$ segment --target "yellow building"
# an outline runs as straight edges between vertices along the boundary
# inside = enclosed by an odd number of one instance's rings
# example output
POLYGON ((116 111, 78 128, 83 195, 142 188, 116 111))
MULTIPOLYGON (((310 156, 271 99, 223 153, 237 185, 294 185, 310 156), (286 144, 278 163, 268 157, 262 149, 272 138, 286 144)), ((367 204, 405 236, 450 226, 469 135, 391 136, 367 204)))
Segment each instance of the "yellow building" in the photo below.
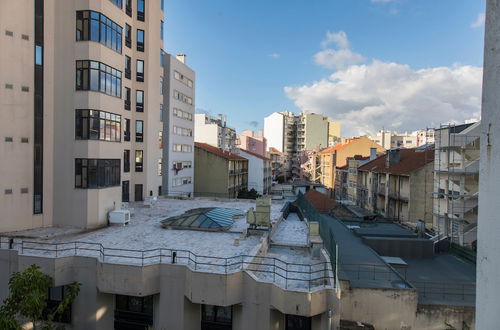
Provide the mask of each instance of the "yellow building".
POLYGON ((317 175, 317 180, 328 188, 333 189, 335 181, 335 170, 338 165, 340 167, 346 165, 346 158, 358 155, 365 157, 370 155, 372 148, 376 149, 376 153, 385 151, 384 148, 366 137, 359 137, 357 138, 347 139, 343 142, 323 150, 319 152, 316 158, 318 174, 317 175))

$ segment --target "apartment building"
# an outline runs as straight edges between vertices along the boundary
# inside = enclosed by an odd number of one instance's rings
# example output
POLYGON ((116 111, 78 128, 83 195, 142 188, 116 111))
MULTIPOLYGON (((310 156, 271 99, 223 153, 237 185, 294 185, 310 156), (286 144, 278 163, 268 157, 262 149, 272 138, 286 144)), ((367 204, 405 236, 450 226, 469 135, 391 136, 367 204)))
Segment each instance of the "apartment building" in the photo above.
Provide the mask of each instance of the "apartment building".
POLYGON ((186 54, 175 56, 165 53, 164 62, 163 103, 160 108, 160 117, 163 123, 163 134, 159 139, 163 140, 163 158, 159 166, 163 176, 162 195, 173 196, 192 196, 194 189, 194 132, 195 94, 195 72, 186 64, 186 54))
POLYGON ((417 146, 429 145, 435 143, 435 130, 432 128, 428 128, 430 129, 420 130, 416 131, 415 133, 417 137, 417 146))
POLYGON ((296 158, 299 153, 306 150, 313 150, 317 148, 325 148, 340 136, 340 124, 331 120, 323 115, 304 112, 298 115, 288 112, 276 112, 264 118, 264 136, 268 141, 268 146, 276 148, 278 151, 283 152, 285 157, 284 170, 287 178, 298 178, 297 174, 293 175, 293 167, 295 167, 297 172, 301 165, 296 158))
POLYGON ((435 176, 433 189, 434 203, 433 211, 434 215, 434 227, 437 232, 444 237, 449 237, 454 243, 475 249, 477 236, 478 197, 480 145, 481 126, 479 122, 459 125, 445 125, 435 130, 435 164, 434 168, 435 176))
POLYGON ((428 210, 432 208, 432 195, 427 192, 433 184, 434 154, 434 147, 401 149, 390 149, 383 155, 378 157, 374 160, 368 162, 358 168, 357 205, 363 208, 393 220, 405 223, 415 228, 419 220, 424 221, 428 229, 432 227, 432 218, 428 210))
POLYGON ((386 149, 397 148, 414 148, 420 146, 418 143, 418 139, 417 134, 399 133, 391 131, 385 130, 380 130, 377 134, 373 136, 369 136, 369 138, 386 149))
POLYGON ((264 157, 266 156, 267 148, 267 139, 263 135, 263 131, 259 129, 257 135, 251 130, 244 130, 237 138, 236 147, 258 154, 264 157))
POLYGON ((195 171, 194 192, 195 196, 209 196, 229 198, 237 198, 239 190, 248 189, 248 170, 249 168, 248 159, 234 153, 229 152, 206 143, 195 142, 194 167, 195 171))
POLYGON ((163 128, 157 111, 163 101, 159 86, 164 72, 161 68, 162 30, 164 15, 161 0, 144 1, 92 0, 87 1, 21 0, 0 2, 0 73, 0 125, 4 135, 0 142, 2 176, 0 180, 1 190, 0 206, 1 230, 6 231, 49 226, 98 227, 106 224, 108 211, 121 207, 122 201, 141 200, 147 195, 157 196, 162 184, 158 171, 158 161, 163 156, 158 144, 158 137, 163 128))
POLYGON ((271 162, 270 158, 265 157, 257 153, 242 149, 238 149, 237 153, 248 160, 248 190, 254 189, 261 195, 267 195, 271 193, 272 179, 272 175, 271 162))
POLYGON ((349 202, 356 205, 357 198, 358 168, 368 162, 375 159, 377 156, 376 149, 372 147, 370 155, 365 157, 358 155, 353 156, 355 157, 348 157, 347 162, 344 166, 338 167, 336 169, 335 181, 334 196, 336 200, 340 200, 349 202))
POLYGON ((282 177, 284 175, 283 171, 284 161, 284 154, 275 148, 271 147, 269 150, 267 154, 270 159, 271 167, 271 171, 273 179, 273 180, 277 180, 278 177, 282 177))
POLYGON ((210 144, 215 147, 223 149, 224 151, 235 152, 237 137, 235 129, 227 126, 227 116, 223 116, 222 114, 218 114, 216 119, 207 114, 201 113, 197 113, 195 116, 195 141, 197 142, 210 144))
POLYGON ((347 158, 357 155, 366 157, 373 153, 372 148, 374 148, 377 153, 385 151, 385 149, 367 137, 360 137, 356 138, 346 139, 343 142, 322 150, 317 153, 313 158, 316 163, 313 179, 329 188, 333 190, 335 181, 335 168, 344 166, 347 162, 347 158))

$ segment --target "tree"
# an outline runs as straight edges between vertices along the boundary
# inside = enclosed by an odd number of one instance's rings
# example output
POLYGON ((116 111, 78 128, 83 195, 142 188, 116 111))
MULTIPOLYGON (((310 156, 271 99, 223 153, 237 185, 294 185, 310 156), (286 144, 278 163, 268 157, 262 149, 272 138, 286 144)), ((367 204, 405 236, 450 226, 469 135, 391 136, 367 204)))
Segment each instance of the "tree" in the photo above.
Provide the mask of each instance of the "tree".
POLYGON ((21 329, 16 319, 23 318, 30 320, 33 324, 33 329, 37 329, 40 325, 42 329, 54 329, 54 319, 63 314, 66 309, 70 307, 72 302, 77 296, 79 292, 81 284, 76 282, 69 285, 61 302, 53 308, 48 308, 47 303, 49 290, 53 283, 52 278, 39 270, 40 266, 32 265, 22 272, 17 272, 13 273, 9 280, 9 289, 10 293, 9 297, 4 300, 3 304, 0 308, 0 329, 21 329), (47 320, 41 320, 43 316, 47 320))

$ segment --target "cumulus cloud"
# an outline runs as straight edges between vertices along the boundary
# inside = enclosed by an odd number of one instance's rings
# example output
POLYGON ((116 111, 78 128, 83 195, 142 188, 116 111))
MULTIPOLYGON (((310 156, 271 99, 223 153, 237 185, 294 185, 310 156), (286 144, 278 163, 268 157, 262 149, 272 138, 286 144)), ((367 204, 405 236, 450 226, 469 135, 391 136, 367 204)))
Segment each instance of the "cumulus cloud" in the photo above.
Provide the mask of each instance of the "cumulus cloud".
POLYGON ((331 69, 342 69, 349 65, 360 63, 366 59, 361 55, 350 50, 350 44, 347 35, 343 30, 335 33, 329 31, 326 33, 326 38, 321 43, 321 47, 324 48, 313 56, 314 62, 318 65, 331 69), (328 47, 334 45, 337 49, 330 48, 328 47))
POLYGON ((285 93, 301 109, 324 114, 342 123, 342 129, 346 136, 372 134, 383 127, 404 132, 438 125, 445 122, 461 122, 473 118, 480 118, 482 68, 470 66, 439 67, 416 70, 407 65, 374 60, 370 63, 363 65, 353 65, 332 74, 322 80, 301 86, 288 86, 284 88, 285 93))
POLYGON ((471 23, 470 27, 473 28, 478 28, 484 25, 485 21, 485 13, 479 13, 476 18, 476 20, 472 23, 471 23))

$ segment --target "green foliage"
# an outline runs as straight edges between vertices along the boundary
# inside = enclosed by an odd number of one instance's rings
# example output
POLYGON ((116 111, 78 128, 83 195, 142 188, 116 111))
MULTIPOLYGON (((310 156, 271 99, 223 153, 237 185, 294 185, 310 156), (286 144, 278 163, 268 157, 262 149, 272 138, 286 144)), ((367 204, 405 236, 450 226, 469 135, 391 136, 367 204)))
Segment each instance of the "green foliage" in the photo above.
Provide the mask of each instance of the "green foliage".
POLYGON ((4 300, 3 304, 0 308, 0 329, 21 329, 15 318, 21 317, 28 319, 33 323, 33 328, 37 329, 37 324, 45 312, 47 318, 47 322, 43 321, 43 329, 53 329, 53 321, 57 316, 62 314, 71 304, 78 294, 80 289, 81 284, 76 282, 69 285, 65 296, 58 306, 52 310, 47 310, 47 302, 49 290, 53 283, 51 277, 41 272, 38 265, 32 265, 22 272, 15 272, 11 277, 9 281, 9 287, 10 293, 9 297, 4 300))
POLYGON ((250 191, 246 188, 244 188, 240 190, 239 189, 237 198, 240 199, 257 199, 255 198, 261 197, 253 187, 250 191))

